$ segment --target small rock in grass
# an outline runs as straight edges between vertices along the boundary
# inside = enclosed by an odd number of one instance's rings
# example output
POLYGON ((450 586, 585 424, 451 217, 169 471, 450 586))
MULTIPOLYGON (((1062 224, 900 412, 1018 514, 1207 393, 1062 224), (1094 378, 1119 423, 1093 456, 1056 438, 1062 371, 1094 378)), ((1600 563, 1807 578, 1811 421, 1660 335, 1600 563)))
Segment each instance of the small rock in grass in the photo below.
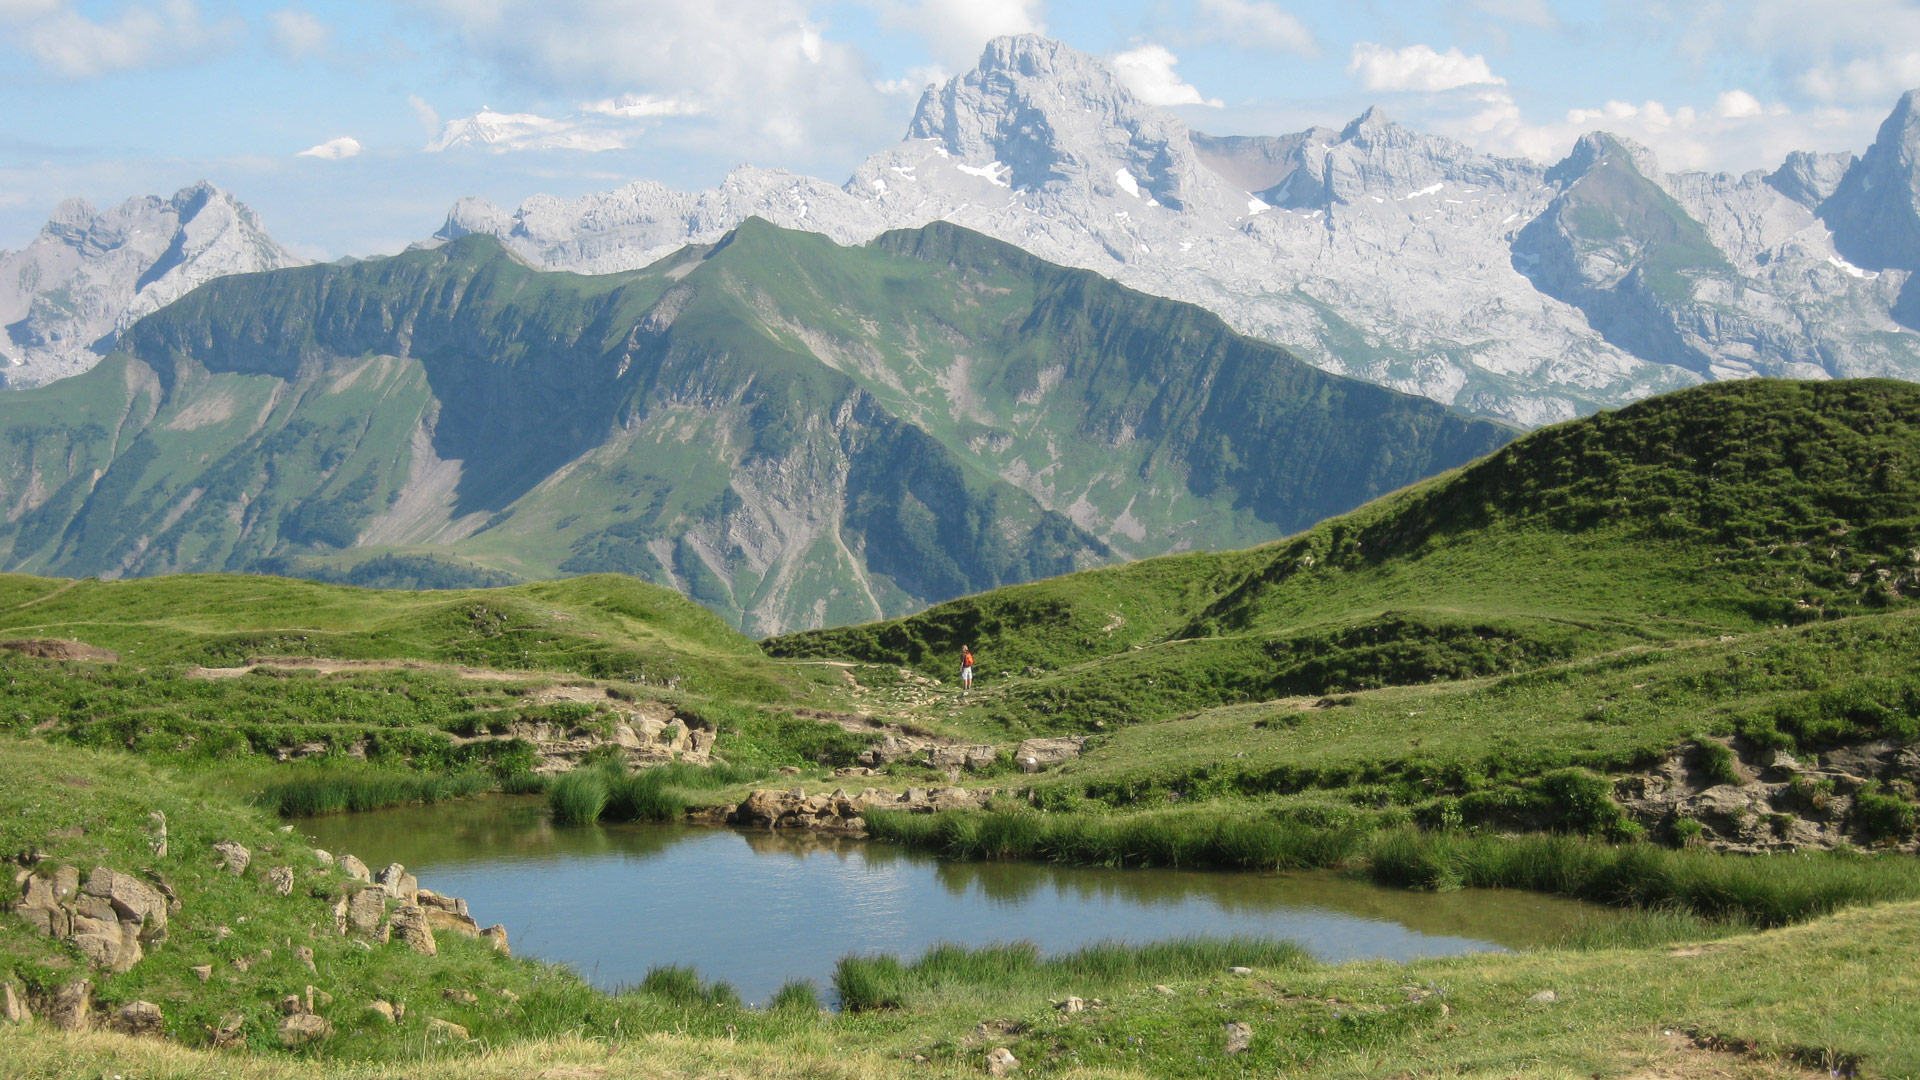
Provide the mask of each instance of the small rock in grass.
POLYGON ((339 857, 337 866, 350 877, 361 882, 372 884, 372 875, 366 864, 350 853, 339 857))
POLYGON ((11 981, 0 984, 0 1018, 10 1023, 27 1023, 33 1018, 25 998, 24 993, 17 989, 11 981))
POLYGON ((215 1048, 236 1048, 246 1046, 246 1036, 243 1030, 244 1018, 238 1014, 226 1014, 222 1019, 218 1027, 212 1030, 211 1045, 215 1048))
POLYGON ((1544 990, 1531 995, 1529 1000, 1538 1003, 1553 1003, 1558 1001, 1558 995, 1552 990, 1544 990))
POLYGON ((314 952, 309 946, 299 946, 294 949, 295 957, 312 973, 317 974, 314 952))
POLYGON ((294 887, 295 879, 291 866, 278 866, 270 870, 266 876, 266 881, 268 885, 277 896, 285 897, 290 895, 294 887))
POLYGON ((226 870, 235 876, 243 874, 251 859, 251 854, 246 847, 231 841, 223 841, 213 845, 214 852, 219 855, 226 870))
POLYGON ((310 1013, 299 1013, 287 1017, 278 1026, 278 1035, 284 1045, 292 1047, 323 1039, 331 1035, 333 1029, 331 1023, 323 1017, 310 1013))
POLYGON ((498 994, 510 1002, 516 1003, 520 1000, 520 996, 512 990, 503 988, 497 991, 498 994))
POLYGON ((1231 974, 1239 976, 1248 976, 1252 974, 1252 969, 1244 966, 1233 966, 1229 968, 1231 974))
POLYGON ((196 965, 190 969, 199 979, 203 984, 209 981, 213 970, 212 965, 196 965))
POLYGON ((477 996, 470 991, 462 988, 447 988, 442 991, 443 999, 460 1004, 471 1005, 479 1004, 477 996))
POLYGON ((1070 1014, 1079 1013, 1085 1010, 1086 1005, 1083 999, 1075 996, 1070 996, 1060 1003, 1059 1008, 1064 1012, 1070 1014))
POLYGON ((1005 1077, 1018 1070, 1020 1066, 1018 1060, 1008 1048, 998 1047, 989 1051, 986 1057, 987 1066, 989 1075, 996 1077, 1005 1077))
POLYGON ((1225 1053, 1231 1055, 1238 1054, 1247 1050, 1250 1046, 1253 1032, 1251 1026, 1244 1022, 1230 1022, 1225 1025, 1225 1053))
POLYGON ((396 1020, 394 1006, 385 1000, 378 1000, 368 1004, 363 1010, 378 1017, 391 1024, 396 1020))
POLYGON ((111 1029, 118 1033, 131 1036, 163 1036, 163 1015, 161 1009, 154 1003, 142 1000, 137 1000, 126 1005, 116 1012, 110 1024, 111 1029))
POLYGON ((279 1002, 279 1010, 285 1015, 297 1015, 311 1011, 301 996, 296 994, 284 995, 279 1002))
POLYGON ((335 862, 334 856, 328 851, 321 849, 314 849, 313 854, 316 860, 324 866, 333 866, 335 862))
POLYGON ((1166 996, 1173 996, 1175 992, 1170 986, 1162 984, 1156 984, 1152 989, 1157 993, 1166 996))
POLYGON ((468 1029, 461 1025, 438 1018, 433 1018, 428 1021, 427 1030, 431 1038, 443 1040, 468 1040, 470 1036, 468 1029))

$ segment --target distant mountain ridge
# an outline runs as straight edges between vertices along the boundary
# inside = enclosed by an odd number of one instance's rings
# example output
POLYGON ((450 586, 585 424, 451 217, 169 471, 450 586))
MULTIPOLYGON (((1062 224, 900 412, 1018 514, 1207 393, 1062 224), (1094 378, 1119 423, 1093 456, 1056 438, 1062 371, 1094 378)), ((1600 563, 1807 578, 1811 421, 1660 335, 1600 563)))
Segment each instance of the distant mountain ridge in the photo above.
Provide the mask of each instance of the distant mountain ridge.
POLYGON ((111 348, 118 335, 134 322, 217 277, 300 265, 306 262, 269 238, 253 212, 222 190, 203 181, 167 197, 134 198, 104 212, 77 198, 63 202, 39 236, 20 252, 0 252, 0 385, 15 387, 37 385, 86 370, 111 348))
POLYGON ((745 166, 709 192, 675 192, 649 180, 571 201, 537 196, 510 213, 474 198, 455 206, 437 239, 487 232, 539 265, 597 273, 640 266, 687 242, 709 242, 749 215, 859 244, 888 229, 947 219, 1018 245, 1052 261, 1096 270, 1142 290, 1205 305, 1242 332, 1280 343, 1320 367, 1527 425, 1546 423, 1701 381, 1755 375, 1920 377, 1920 299, 1902 299, 1920 259, 1920 129, 1913 121, 1915 95, 1904 96, 1867 155, 1794 153, 1772 174, 1665 174, 1648 150, 1611 135, 1588 135, 1555 167, 1486 155, 1451 140, 1410 131, 1372 109, 1342 129, 1318 128, 1285 136, 1216 137, 1190 131, 1174 115, 1140 102, 1102 62, 1044 37, 1020 36, 990 42, 976 68, 925 92, 903 143, 864 162, 844 185, 745 166))
POLYGON ((751 219, 713 245, 688 248, 644 270, 598 277, 535 271, 484 235, 388 259, 223 277, 129 328, 114 355, 83 377, 0 397, 1 566, 29 572, 111 577, 187 571, 320 568, 332 576, 372 555, 443 555, 525 579, 618 570, 674 587, 756 634, 897 615, 949 597, 1141 555, 1268 540, 1500 447, 1514 431, 1419 398, 1324 374, 1272 346, 1237 335, 1201 308, 1143 295, 950 224, 889 233, 858 249, 751 219))

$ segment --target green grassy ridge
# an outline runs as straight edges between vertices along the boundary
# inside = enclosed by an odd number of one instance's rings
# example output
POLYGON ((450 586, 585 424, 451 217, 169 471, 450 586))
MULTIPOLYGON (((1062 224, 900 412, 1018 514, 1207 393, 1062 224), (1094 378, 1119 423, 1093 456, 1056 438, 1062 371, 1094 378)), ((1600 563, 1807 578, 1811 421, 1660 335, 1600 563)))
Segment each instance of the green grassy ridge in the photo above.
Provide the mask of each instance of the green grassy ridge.
POLYGON ((760 701, 785 700, 808 673, 764 662, 751 643, 710 612, 668 589, 623 576, 603 575, 495 589, 412 592, 373 590, 254 575, 176 575, 115 581, 8 578, 23 600, 0 609, 0 638, 71 638, 114 651, 126 662, 148 666, 191 663, 215 668, 278 658, 437 663, 512 671, 563 672, 760 701))
MULTIPOLYGON (((1920 388, 1884 380, 1803 383, 1755 380, 1698 387, 1531 434, 1479 462, 1420 484, 1275 544, 1235 553, 1175 556, 972 596, 900 620, 782 636, 762 644, 774 656, 832 656, 904 664, 945 676, 963 644, 972 644, 984 670, 1034 674, 1102 661, 1125 664, 1135 648, 1186 639, 1265 635, 1277 640, 1295 634, 1377 636, 1397 617, 1522 626, 1531 663, 1610 650, 1633 640, 1674 640, 1902 607, 1920 537, 1920 388)), ((1267 659, 1246 681, 1278 680, 1286 665, 1267 659)), ((1075 676, 1097 684, 1099 663, 1075 676)))
MULTIPOLYGON (((1511 675, 1343 694, 1336 697, 1233 705, 1107 731, 1088 747, 1087 755, 1042 784, 1119 805, 1147 805, 1166 799, 1288 795, 1461 813, 1491 823, 1512 821, 1532 802, 1526 787, 1539 775, 1572 766, 1613 773, 1650 766, 1695 738, 1743 737, 1759 754, 1773 748, 1808 755, 1833 746, 1882 738, 1920 741, 1915 705, 1920 695, 1909 658, 1920 645, 1920 620, 1910 610, 1708 640, 1640 646, 1511 675)), ((991 717, 1001 706, 985 703, 981 713, 991 717)))

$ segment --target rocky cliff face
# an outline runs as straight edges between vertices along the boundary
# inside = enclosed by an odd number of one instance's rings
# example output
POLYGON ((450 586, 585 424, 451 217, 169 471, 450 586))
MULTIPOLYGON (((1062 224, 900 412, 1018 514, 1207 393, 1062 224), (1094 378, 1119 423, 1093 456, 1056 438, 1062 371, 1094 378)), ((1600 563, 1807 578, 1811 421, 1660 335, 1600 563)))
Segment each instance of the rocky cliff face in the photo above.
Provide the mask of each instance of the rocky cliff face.
POLYGON ((457 207, 441 237, 488 231, 540 265, 599 273, 642 266, 684 243, 709 243, 747 214, 858 244, 890 228, 953 220, 1063 264, 1091 268, 1149 292, 1206 305, 1241 331, 1283 344, 1320 367, 1525 424, 1545 423, 1702 380, 1755 374, 1920 376, 1920 338, 1902 329, 1907 264, 1920 260, 1920 236, 1901 231, 1916 218, 1908 96, 1866 157, 1796 153, 1771 175, 1665 174, 1646 150, 1604 136, 1587 138, 1551 171, 1403 128, 1373 109, 1341 130, 1318 128, 1285 136, 1220 138, 1190 131, 1174 116, 1138 101, 1101 62, 1031 35, 992 42, 976 68, 925 94, 903 143, 866 161, 843 187, 775 171, 740 169, 717 190, 689 195, 646 182, 579 200, 533 199, 512 213, 474 202, 457 207))
POLYGON ((115 354, 84 377, 0 398, 0 427, 17 435, 0 454, 0 549, 5 567, 102 576, 277 567, 365 548, 435 548, 526 577, 616 570, 676 588, 755 633, 868 620, 916 609, 932 601, 1122 558, 1267 540, 1499 447, 1513 432, 1414 397, 1327 375, 1193 307, 1142 295, 948 224, 888 234, 859 249, 756 221, 642 271, 594 278, 536 273, 484 236, 390 259, 223 278, 132 326, 115 354))
POLYGON ((268 238, 252 211, 218 188, 202 181, 167 198, 135 198, 105 212, 79 199, 62 203, 38 238, 20 252, 0 252, 0 380, 10 387, 37 385, 88 369, 104 355, 125 328, 213 278, 298 265, 304 262, 268 238))

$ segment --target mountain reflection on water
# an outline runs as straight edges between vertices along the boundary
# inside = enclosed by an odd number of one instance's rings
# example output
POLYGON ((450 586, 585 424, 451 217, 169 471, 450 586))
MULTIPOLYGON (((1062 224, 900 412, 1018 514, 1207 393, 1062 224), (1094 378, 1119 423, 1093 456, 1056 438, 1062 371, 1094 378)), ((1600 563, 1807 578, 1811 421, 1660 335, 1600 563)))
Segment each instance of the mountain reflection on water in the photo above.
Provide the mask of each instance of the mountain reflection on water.
POLYGON ((465 898, 481 924, 505 923, 516 953, 570 964, 604 989, 637 983, 652 965, 691 964, 707 977, 728 979, 748 1001, 763 1001, 788 978, 809 977, 825 985, 839 956, 856 952, 917 953, 936 942, 1032 941, 1050 953, 1108 938, 1139 942, 1192 936, 1292 938, 1326 961, 1444 955, 1537 944, 1598 913, 1590 905, 1524 892, 1468 890, 1437 894, 1385 888, 1333 872, 1269 873, 1067 867, 1028 862, 947 862, 891 845, 817 833, 746 831, 673 825, 555 826, 537 798, 491 798, 306 820, 300 825, 323 849, 356 855, 372 866, 403 862, 428 889, 465 898))

